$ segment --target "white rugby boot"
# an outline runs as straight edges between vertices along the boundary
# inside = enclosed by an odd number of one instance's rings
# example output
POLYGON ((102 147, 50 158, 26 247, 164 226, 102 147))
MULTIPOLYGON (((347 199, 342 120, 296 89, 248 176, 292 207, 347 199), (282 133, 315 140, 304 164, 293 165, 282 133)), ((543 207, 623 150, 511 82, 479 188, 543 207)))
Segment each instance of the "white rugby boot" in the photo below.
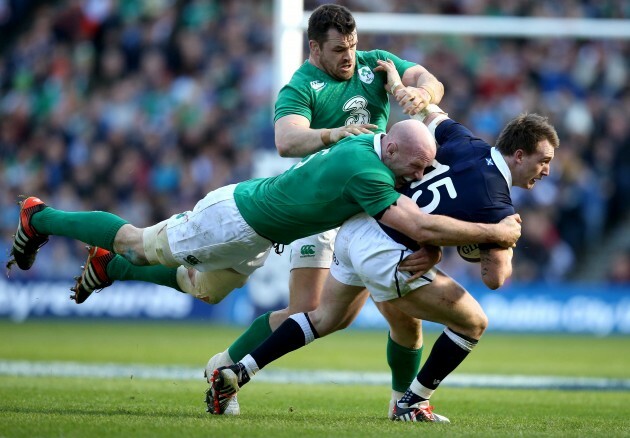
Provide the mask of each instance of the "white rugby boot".
POLYGON ((389 420, 394 420, 394 412, 396 405, 397 400, 399 400, 403 397, 404 393, 405 392, 402 392, 396 391, 392 389, 390 402, 389 403, 388 409, 388 413, 387 415, 389 420))
POLYGON ((450 421, 447 417, 433 413, 433 406, 429 405, 429 400, 425 400, 409 406, 407 403, 401 403, 397 402, 394 407, 393 414, 393 421, 420 422, 450 423, 450 421))
MULTIPOLYGON (((214 370, 225 366, 229 366, 234 364, 233 360, 231 359, 227 350, 223 351, 223 352, 215 354, 208 362, 205 368, 204 373, 208 383, 212 383, 211 381, 214 370)), ((227 406, 221 415, 240 415, 240 406, 236 394, 230 398, 227 406)))

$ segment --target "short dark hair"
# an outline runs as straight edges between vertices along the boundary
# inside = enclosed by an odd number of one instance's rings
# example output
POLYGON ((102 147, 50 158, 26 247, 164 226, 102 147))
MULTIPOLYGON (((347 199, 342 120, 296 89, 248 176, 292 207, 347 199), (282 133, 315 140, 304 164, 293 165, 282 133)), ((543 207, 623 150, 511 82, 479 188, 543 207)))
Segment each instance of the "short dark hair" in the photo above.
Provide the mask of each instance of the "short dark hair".
POLYGON ((496 143, 496 147, 501 154, 507 156, 514 154, 516 150, 521 149, 528 155, 533 154, 536 150, 537 146, 540 141, 547 140, 555 148, 559 148, 559 139, 555 128, 548 122, 548 118, 534 113, 530 114, 526 113, 520 115, 509 122, 502 131, 499 136, 496 143))
POLYGON ((309 40, 315 40, 320 46, 327 41, 328 34, 327 33, 329 29, 333 28, 343 35, 350 35, 356 30, 356 23, 351 13, 346 7, 333 4, 324 4, 315 9, 309 17, 307 35, 309 40))

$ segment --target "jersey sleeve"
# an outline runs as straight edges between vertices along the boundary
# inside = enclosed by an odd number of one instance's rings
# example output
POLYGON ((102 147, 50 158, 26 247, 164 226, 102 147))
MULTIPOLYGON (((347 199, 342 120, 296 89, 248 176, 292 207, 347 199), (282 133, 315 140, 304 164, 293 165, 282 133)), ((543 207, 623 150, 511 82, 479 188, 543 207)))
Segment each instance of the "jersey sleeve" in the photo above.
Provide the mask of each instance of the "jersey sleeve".
POLYGON ((308 92, 289 83, 282 88, 278 95, 275 106, 274 123, 281 118, 288 115, 299 115, 304 117, 311 121, 312 119, 312 107, 309 93, 308 92))
POLYGON ((417 65, 416 63, 404 60, 390 52, 383 50, 375 50, 376 58, 382 60, 391 60, 394 64, 397 70, 398 74, 402 77, 406 70, 417 65))
POLYGON ((344 189, 344 195, 350 201, 358 203, 365 212, 371 216, 375 216, 396 202, 400 195, 394 188, 392 177, 384 173, 372 171, 368 172, 361 172, 354 175, 349 179, 344 189))
MULTIPOLYGON (((478 215, 474 215, 471 219, 472 222, 489 223, 494 224, 499 222, 506 217, 515 213, 515 211, 512 205, 505 203, 501 203, 483 211, 478 215)), ((480 249, 500 248, 501 246, 495 243, 488 243, 484 244, 479 244, 480 249)))

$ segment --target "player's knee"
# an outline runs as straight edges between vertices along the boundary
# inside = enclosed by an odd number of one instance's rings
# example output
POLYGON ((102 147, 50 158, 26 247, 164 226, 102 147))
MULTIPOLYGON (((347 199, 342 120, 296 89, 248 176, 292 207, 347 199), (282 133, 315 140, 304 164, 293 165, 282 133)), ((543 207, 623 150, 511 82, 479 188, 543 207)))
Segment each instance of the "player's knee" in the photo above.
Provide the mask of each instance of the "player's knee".
POLYGON ((422 345, 422 329, 421 320, 420 320, 406 316, 395 321, 389 321, 391 339, 397 343, 406 347, 416 349, 422 345))
POLYGON ((178 267, 180 264, 173 256, 171 251, 166 229, 168 220, 166 220, 142 230, 141 240, 142 250, 149 264, 153 265, 160 264, 169 267, 178 267))
POLYGON ((466 309, 465 313, 461 313, 456 317, 446 324, 457 332, 478 340, 483 335, 488 325, 488 319, 486 315, 483 311, 480 306, 477 306, 466 309))
POLYGON ((116 254, 119 254, 135 265, 146 265, 148 263, 143 250, 142 243, 143 229, 138 228, 130 224, 124 224, 117 232, 113 244, 113 249, 116 254))
POLYGON ((318 277, 320 274, 318 269, 312 269, 299 268, 290 270, 289 289, 290 294, 289 298, 288 311, 289 315, 297 313, 305 313, 315 310, 318 306, 321 293, 318 285, 323 283, 318 277))
POLYGON ((482 309, 480 309, 474 313, 470 323, 470 329, 472 332, 472 338, 479 339, 483 334, 487 328, 488 324, 488 316, 484 313, 482 309))
POLYGON ((315 310, 317 307, 317 302, 313 301, 301 301, 295 302, 292 299, 287 309, 285 309, 287 313, 287 317, 292 314, 299 313, 306 313, 315 310))
POLYGON ((321 289, 329 270, 309 268, 311 269, 298 268, 291 271, 289 285, 290 291, 289 310, 289 314, 309 312, 315 310, 320 303, 321 289))
POLYGON ((405 314, 401 314, 401 317, 394 319, 388 319, 389 324, 391 329, 398 332, 414 336, 422 331, 422 321, 418 319, 412 317, 405 314))
POLYGON ((327 314, 320 309, 316 309, 307 313, 311 322, 319 337, 323 337, 336 331, 346 327, 340 327, 339 322, 332 318, 327 314))
POLYGON ((269 315, 269 325, 273 332, 283 323, 288 319, 291 314, 298 313, 302 312, 296 312, 290 313, 289 308, 285 308, 285 309, 274 311, 269 315))
POLYGON ((223 300, 232 290, 242 287, 246 282, 249 277, 231 270, 225 270, 205 272, 201 272, 180 266, 177 272, 177 281, 181 290, 209 304, 217 304, 223 300))

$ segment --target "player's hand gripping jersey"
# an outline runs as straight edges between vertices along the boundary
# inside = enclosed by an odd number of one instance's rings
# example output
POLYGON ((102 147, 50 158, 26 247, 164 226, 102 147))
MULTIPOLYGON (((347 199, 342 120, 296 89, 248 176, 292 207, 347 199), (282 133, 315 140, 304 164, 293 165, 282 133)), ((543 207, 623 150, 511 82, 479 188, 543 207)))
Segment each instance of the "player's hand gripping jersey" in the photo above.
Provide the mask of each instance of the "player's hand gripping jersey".
MULTIPOLYGON (((470 222, 497 223, 507 216, 515 213, 510 194, 511 176, 508 166, 499 152, 482 140, 474 136, 469 129, 450 119, 439 124, 435 133, 439 146, 432 168, 427 169, 422 180, 408 184, 400 189, 401 193, 413 199, 424 212, 443 215, 470 222)), ((415 241, 388 227, 381 225, 384 231, 396 241, 414 250, 419 247, 415 241)), ((493 244, 484 244, 481 248, 498 247, 493 244)))

